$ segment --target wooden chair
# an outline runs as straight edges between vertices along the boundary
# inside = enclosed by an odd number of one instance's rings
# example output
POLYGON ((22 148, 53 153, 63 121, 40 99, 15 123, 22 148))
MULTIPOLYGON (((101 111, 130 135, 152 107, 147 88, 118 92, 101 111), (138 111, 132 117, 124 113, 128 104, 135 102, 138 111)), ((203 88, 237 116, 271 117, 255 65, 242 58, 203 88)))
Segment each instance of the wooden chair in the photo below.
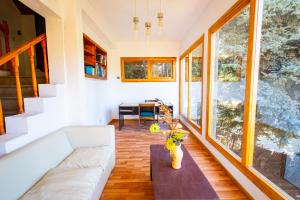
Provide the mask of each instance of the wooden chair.
POLYGON ((156 99, 148 99, 150 100, 145 100, 145 103, 157 103, 159 101, 156 99))
POLYGON ((156 121, 156 117, 154 116, 156 116, 155 107, 155 103, 151 104, 153 103, 147 103, 143 104, 139 104, 139 126, 141 125, 141 121, 144 121, 145 124, 145 121, 156 121))
MULTIPOLYGON (((145 103, 154 103, 159 105, 163 104, 163 101, 157 98, 153 99, 149 99, 147 100, 146 98, 145 103)), ((159 110, 160 109, 156 110, 155 114, 156 112, 156 119, 158 123, 159 117, 159 110)))

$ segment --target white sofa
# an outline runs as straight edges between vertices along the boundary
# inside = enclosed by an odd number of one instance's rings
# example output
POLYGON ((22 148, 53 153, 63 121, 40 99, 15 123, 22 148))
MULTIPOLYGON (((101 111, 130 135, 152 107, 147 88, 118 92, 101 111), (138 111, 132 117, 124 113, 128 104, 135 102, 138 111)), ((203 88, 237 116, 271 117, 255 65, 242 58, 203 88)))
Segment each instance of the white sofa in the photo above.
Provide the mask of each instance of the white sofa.
POLYGON ((115 164, 115 131, 113 126, 82 126, 78 127, 67 127, 46 136, 28 145, 0 158, 0 200, 28 199, 33 200, 41 199, 46 200, 78 200, 98 200, 115 164))

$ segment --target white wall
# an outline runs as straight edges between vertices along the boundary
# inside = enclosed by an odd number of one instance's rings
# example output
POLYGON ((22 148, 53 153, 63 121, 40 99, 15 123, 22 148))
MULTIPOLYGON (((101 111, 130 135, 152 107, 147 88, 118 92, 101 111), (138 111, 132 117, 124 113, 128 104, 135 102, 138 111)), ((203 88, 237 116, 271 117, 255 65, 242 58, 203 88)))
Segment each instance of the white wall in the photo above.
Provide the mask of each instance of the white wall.
MULTIPOLYGON (((85 78, 85 93, 87 98, 86 102, 87 104, 86 108, 88 113, 87 124, 107 124, 112 118, 112 110, 111 112, 112 106, 111 101, 113 97, 114 91, 111 86, 110 80, 106 81, 87 78, 85 78)), ((92 39, 99 45, 107 51, 108 57, 108 63, 111 67, 111 53, 112 45, 110 41, 105 37, 104 33, 100 30, 92 19, 87 15, 84 10, 82 14, 83 28, 83 32, 89 36, 92 39)), ((81 69, 84 70, 84 68, 81 69)))
POLYGON ((174 113, 176 117, 178 113, 178 80, 179 62, 178 58, 176 64, 176 82, 128 82, 130 83, 121 82, 121 74, 120 57, 178 57, 179 50, 179 43, 175 42, 146 42, 120 42, 116 44, 116 48, 113 50, 112 54, 109 58, 109 85, 111 89, 112 95, 111 103, 112 107, 113 114, 113 118, 118 118, 118 105, 124 102, 143 102, 147 99, 159 98, 165 102, 171 102, 174 106, 174 113))
MULTIPOLYGON (((207 82, 207 49, 208 39, 207 34, 210 27, 218 19, 237 1, 235 0, 228 0, 224 1, 216 0, 212 0, 208 6, 204 11, 197 22, 192 27, 186 35, 186 37, 182 40, 180 48, 180 52, 182 53, 192 44, 204 33, 205 34, 204 49, 204 75, 203 80, 204 92, 204 96, 206 98, 207 87, 206 80, 207 82)), ((185 123, 195 134, 199 139, 216 157, 220 162, 236 179, 248 192, 255 199, 259 199, 261 200, 266 199, 270 199, 245 176, 231 163, 220 153, 205 139, 206 127, 206 99, 204 97, 202 106, 203 111, 202 114, 202 135, 197 134, 197 131, 195 130, 185 122, 185 123)))

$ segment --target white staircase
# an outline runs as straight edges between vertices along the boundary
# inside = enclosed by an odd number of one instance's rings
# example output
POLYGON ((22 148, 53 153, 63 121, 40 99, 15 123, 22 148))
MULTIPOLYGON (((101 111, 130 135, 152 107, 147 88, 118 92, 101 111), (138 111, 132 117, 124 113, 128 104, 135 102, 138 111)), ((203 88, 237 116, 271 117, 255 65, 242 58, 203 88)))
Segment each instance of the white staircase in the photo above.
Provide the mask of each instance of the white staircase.
POLYGON ((8 153, 37 139, 62 127, 65 123, 65 110, 64 106, 65 102, 64 97, 64 85, 39 84, 39 97, 24 98, 24 103, 25 113, 20 114, 11 116, 5 117, 6 129, 6 134, 1 136, 0 137, 0 155, 8 153))

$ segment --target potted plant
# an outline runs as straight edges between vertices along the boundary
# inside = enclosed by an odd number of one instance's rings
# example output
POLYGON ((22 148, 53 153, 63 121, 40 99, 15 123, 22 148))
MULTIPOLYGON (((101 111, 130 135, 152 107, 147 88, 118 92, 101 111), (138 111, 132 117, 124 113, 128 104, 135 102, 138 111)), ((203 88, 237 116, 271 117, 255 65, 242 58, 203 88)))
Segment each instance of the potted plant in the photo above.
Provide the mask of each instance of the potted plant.
POLYGON ((173 120, 171 110, 167 105, 163 104, 160 107, 160 111, 162 118, 162 122, 168 125, 168 129, 161 129, 160 125, 157 123, 152 124, 150 127, 150 133, 155 134, 160 134, 166 137, 166 139, 165 148, 169 151, 170 155, 172 158, 172 167, 175 169, 180 169, 181 167, 181 162, 183 157, 183 153, 181 148, 181 144, 186 138, 189 132, 185 130, 182 129, 182 125, 180 124, 178 120, 173 120))

